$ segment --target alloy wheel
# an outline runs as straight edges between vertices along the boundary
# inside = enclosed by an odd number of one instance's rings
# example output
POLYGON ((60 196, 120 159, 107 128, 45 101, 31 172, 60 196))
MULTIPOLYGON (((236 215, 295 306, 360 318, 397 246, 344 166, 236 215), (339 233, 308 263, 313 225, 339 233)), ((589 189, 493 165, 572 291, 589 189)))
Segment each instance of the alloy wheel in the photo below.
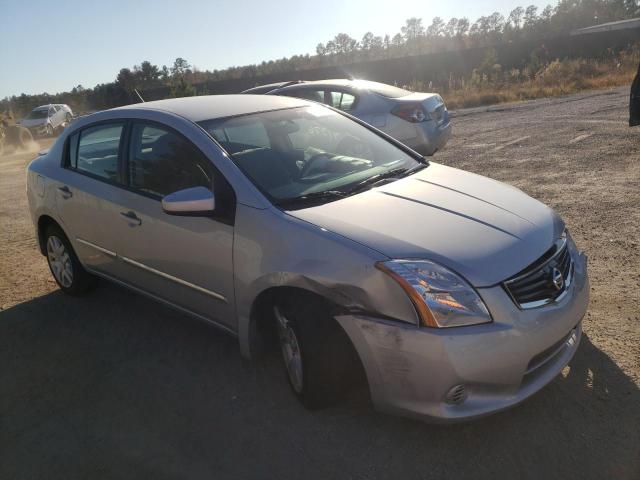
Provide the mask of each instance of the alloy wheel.
POLYGON ((303 365, 299 342, 290 322, 282 313, 278 307, 274 307, 274 311, 277 323, 278 335, 283 358, 292 387, 296 393, 301 394, 303 389, 304 382, 303 365))
POLYGON ((73 268, 71 258, 63 242, 56 236, 51 235, 47 241, 47 257, 50 267, 55 278, 62 287, 69 288, 73 283, 73 268))

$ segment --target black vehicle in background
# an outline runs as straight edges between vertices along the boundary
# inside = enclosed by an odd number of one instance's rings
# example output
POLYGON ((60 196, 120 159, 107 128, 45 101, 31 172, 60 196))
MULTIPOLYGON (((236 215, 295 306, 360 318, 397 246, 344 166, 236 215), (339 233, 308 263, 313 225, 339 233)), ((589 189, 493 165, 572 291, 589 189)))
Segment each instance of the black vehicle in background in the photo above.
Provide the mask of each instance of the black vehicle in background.
POLYGON ((631 127, 635 126, 640 125, 640 64, 637 73, 633 81, 631 87, 630 96, 629 113, 630 111, 629 126, 631 127))

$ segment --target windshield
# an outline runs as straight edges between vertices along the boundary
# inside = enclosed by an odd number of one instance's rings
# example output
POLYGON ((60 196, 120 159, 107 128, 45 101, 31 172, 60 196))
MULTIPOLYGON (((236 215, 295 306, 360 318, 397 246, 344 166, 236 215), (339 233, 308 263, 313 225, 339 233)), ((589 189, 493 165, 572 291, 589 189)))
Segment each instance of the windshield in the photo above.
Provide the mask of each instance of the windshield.
POLYGON ((321 192, 333 193, 337 196, 344 196, 368 178, 379 178, 391 173, 401 173, 422 165, 419 161, 407 153, 363 126, 323 106, 309 106, 199 122, 201 126, 220 143, 234 161, 261 191, 277 204, 282 200, 290 200, 311 195, 316 198, 322 197, 321 192))
POLYGON ((31 111, 27 118, 30 119, 36 119, 47 118, 48 114, 48 110, 35 110, 31 111))

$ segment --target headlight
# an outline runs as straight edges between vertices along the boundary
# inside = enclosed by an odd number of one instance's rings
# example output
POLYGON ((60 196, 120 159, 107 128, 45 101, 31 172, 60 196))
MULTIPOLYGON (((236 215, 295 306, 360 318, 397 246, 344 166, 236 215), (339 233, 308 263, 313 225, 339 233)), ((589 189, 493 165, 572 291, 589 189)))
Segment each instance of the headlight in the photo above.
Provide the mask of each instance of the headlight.
POLYGON ((393 260, 377 263, 376 267, 391 276, 405 291, 411 299, 417 311, 424 326, 441 328, 474 325, 491 322, 491 317, 483 301, 469 284, 459 276, 446 268, 427 260, 393 260))

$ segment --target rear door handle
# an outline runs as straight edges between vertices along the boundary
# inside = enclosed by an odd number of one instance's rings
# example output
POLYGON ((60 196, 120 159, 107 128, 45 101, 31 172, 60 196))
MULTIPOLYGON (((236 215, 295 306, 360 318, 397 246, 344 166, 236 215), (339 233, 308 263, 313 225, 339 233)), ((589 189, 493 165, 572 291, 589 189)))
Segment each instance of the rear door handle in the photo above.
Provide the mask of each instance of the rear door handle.
POLYGON ((63 198, 66 199, 71 198, 73 195, 72 191, 70 190, 68 186, 65 185, 61 187, 58 187, 58 189, 61 193, 63 198))
POLYGON ((126 219, 130 222, 130 225, 141 225, 142 222, 140 218, 132 211, 129 211, 125 212, 120 212, 120 215, 126 219))

